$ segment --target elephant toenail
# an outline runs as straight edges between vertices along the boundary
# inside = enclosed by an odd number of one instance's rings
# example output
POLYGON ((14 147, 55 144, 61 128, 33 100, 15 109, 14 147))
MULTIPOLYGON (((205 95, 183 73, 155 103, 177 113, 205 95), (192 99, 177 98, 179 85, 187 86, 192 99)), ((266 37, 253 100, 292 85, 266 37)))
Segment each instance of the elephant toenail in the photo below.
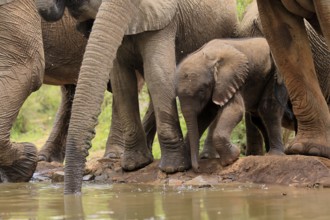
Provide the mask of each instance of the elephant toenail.
POLYGON ((39 155, 38 157, 38 161, 47 161, 47 160, 46 156, 42 155, 39 155))
POLYGON ((135 166, 134 165, 130 165, 129 167, 128 165, 128 170, 134 170, 135 168, 135 166))
POLYGON ((175 171, 176 170, 172 167, 168 167, 165 169, 167 173, 174 173, 175 171))
POLYGON ((179 166, 178 169, 179 172, 183 172, 185 169, 185 167, 183 166, 179 166))
POLYGON ((315 147, 313 147, 309 150, 309 154, 319 156, 321 155, 321 153, 319 149, 315 147))
POLYGON ((109 158, 115 159, 120 158, 115 154, 117 153, 109 153, 104 157, 109 158))

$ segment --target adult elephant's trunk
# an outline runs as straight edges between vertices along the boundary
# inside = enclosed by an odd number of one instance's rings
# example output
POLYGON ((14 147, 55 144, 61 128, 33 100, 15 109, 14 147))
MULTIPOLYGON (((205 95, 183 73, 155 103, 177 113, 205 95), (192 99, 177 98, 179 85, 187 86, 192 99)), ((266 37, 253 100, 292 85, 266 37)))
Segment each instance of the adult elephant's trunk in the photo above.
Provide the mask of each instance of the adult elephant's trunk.
POLYGON ((191 162, 193 170, 197 172, 199 171, 198 159, 199 153, 199 130, 198 126, 197 113, 191 109, 184 109, 183 107, 182 111, 187 127, 188 133, 188 137, 190 146, 191 162))
POLYGON ((318 18, 323 34, 325 37, 328 46, 330 49, 330 1, 328 0, 317 0, 319 1, 314 1, 314 6, 315 4, 316 11, 318 18))
POLYGON ((49 22, 53 22, 57 21, 62 18, 64 12, 65 6, 65 0, 36 0, 36 5, 39 13, 43 18, 44 19, 49 22))
POLYGON ((65 186, 64 193, 68 194, 81 192, 82 179, 86 158, 91 141, 95 134, 94 130, 97 123, 97 119, 101 106, 109 77, 109 73, 112 68, 115 57, 129 23, 138 10, 139 0, 113 0, 111 1, 103 1, 100 7, 97 15, 94 24, 86 49, 80 72, 73 104, 67 140, 65 174, 65 186))

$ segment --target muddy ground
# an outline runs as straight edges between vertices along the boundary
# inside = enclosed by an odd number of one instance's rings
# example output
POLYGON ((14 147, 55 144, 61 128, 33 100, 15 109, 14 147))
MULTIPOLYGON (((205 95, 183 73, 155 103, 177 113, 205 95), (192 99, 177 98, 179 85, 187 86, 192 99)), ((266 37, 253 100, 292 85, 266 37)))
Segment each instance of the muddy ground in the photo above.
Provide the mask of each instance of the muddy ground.
MULTIPOLYGON (((200 161, 201 172, 197 173, 190 170, 173 174, 165 174, 158 169, 159 160, 155 160, 153 163, 142 169, 132 172, 126 172, 121 169, 120 164, 120 160, 112 159, 100 159, 96 157, 92 158, 88 161, 86 166, 84 180, 93 183, 144 183, 158 185, 156 184, 181 185, 210 186, 225 183, 244 182, 266 184, 275 184, 308 187, 330 187, 330 160, 325 158, 309 156, 303 156, 297 155, 295 156, 254 156, 242 157, 233 164, 226 167, 222 167, 217 159, 209 159, 200 161)), ((39 162, 37 169, 33 178, 34 181, 44 181, 61 182, 64 178, 63 165, 58 163, 39 162)))

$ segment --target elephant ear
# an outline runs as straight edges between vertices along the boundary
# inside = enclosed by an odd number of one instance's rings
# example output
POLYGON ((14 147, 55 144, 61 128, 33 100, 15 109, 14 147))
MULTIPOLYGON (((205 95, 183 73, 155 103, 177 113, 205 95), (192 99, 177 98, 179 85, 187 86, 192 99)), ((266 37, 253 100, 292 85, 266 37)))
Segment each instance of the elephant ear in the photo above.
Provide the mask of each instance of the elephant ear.
POLYGON ((172 21, 176 14, 178 9, 178 0, 142 0, 139 7, 140 7, 138 15, 134 18, 132 20, 128 27, 126 34, 129 35, 137 34, 146 31, 150 31, 163 29, 165 27, 172 21))
POLYGON ((11 2, 14 0, 0 0, 0 6, 11 2))
POLYGON ((244 54, 233 47, 230 46, 221 48, 220 55, 217 61, 214 66, 214 73, 215 84, 212 97, 212 101, 217 105, 222 106, 226 104, 240 88, 244 84, 246 79, 248 75, 249 68, 248 63, 248 58, 244 54))

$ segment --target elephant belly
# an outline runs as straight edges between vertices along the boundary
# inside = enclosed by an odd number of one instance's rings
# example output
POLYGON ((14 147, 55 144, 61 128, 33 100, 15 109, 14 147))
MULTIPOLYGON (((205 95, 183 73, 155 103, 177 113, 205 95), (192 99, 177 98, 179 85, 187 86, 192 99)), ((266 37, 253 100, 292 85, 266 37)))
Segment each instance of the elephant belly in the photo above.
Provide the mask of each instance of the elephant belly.
POLYGON ((44 82, 43 83, 51 85, 61 85, 72 84, 76 84, 77 80, 78 80, 79 70, 80 66, 78 65, 74 67, 68 66, 70 67, 68 67, 64 65, 63 66, 54 68, 48 67, 49 68, 46 67, 44 78, 44 82))

